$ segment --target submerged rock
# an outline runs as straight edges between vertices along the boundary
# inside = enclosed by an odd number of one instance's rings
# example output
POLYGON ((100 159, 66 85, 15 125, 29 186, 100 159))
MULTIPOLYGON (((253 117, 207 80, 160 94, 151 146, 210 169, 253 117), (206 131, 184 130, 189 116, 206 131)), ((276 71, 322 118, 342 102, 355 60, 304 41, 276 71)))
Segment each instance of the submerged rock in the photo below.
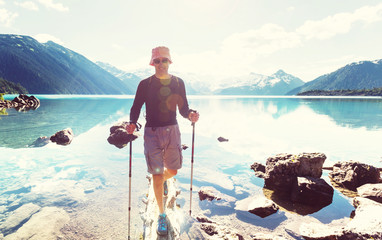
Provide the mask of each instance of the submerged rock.
POLYGON ((333 167, 333 171, 329 173, 329 175, 333 181, 345 188, 355 191, 359 187, 365 184, 370 183, 379 183, 380 179, 380 173, 378 169, 370 165, 357 162, 353 161, 349 161, 345 162, 340 162, 336 163, 333 167))
POLYGON ((45 146, 50 142, 50 138, 49 138, 45 136, 41 137, 40 137, 35 140, 31 145, 28 146, 30 147, 41 147, 45 146))
POLYGON ((0 231, 5 235, 7 235, 15 231, 31 218, 31 216, 37 212, 42 208, 32 203, 28 203, 20 207, 10 214, 10 215, 3 224, 0 225, 0 231))
POLYGON ((72 141, 74 137, 74 136, 73 132, 71 128, 67 128, 67 129, 62 130, 56 133, 50 137, 50 139, 51 141, 56 143, 59 145, 69 145, 72 141))
POLYGON ((21 239, 29 239, 33 240, 48 239, 61 239, 61 234, 60 230, 70 219, 69 215, 62 209, 55 207, 45 207, 35 214, 14 233, 5 236, 4 240, 21 239))

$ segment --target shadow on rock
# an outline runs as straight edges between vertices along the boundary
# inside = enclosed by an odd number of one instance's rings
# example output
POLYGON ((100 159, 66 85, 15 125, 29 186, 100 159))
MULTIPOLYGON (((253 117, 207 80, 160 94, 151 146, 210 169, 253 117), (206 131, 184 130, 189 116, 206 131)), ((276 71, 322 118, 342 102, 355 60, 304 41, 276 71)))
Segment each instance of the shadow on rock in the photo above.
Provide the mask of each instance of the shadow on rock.
POLYGON ((247 211, 236 210, 236 216, 239 220, 247 223, 265 228, 272 230, 277 228, 283 221, 287 220, 287 217, 286 217, 284 212, 278 212, 267 217, 263 218, 262 218, 251 213, 247 211))
POLYGON ((263 192, 266 198, 270 199, 271 200, 276 203, 279 207, 287 211, 295 213, 302 215, 308 215, 317 212, 323 208, 327 206, 328 205, 322 206, 318 206, 308 205, 296 202, 293 202, 281 195, 272 190, 265 188, 263 188, 263 192))

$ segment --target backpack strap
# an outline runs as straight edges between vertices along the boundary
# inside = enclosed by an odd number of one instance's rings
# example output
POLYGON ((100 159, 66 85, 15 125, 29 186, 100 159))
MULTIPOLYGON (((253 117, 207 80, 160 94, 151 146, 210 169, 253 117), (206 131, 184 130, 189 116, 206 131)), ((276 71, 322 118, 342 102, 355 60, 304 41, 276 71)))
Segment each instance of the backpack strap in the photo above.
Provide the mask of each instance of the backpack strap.
POLYGON ((180 86, 178 77, 174 76, 176 79, 178 88, 180 86))

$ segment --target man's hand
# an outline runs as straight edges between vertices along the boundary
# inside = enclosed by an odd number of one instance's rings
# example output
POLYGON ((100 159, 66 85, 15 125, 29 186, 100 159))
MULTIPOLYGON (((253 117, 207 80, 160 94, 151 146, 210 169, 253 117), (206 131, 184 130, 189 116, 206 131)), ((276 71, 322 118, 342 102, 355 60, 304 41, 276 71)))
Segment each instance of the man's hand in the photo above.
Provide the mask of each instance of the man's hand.
POLYGON ((126 132, 127 130, 128 134, 133 134, 136 128, 136 124, 134 123, 129 123, 126 127, 126 132))
POLYGON ((199 117, 199 113, 196 111, 191 111, 189 114, 188 119, 189 117, 189 119, 192 123, 196 123, 198 121, 199 117))

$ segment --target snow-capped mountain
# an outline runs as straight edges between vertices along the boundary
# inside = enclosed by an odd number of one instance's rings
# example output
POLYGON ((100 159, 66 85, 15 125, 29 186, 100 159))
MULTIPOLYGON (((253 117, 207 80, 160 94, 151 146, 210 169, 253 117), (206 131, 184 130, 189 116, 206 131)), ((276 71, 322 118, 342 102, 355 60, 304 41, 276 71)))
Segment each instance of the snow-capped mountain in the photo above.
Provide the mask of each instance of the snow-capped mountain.
POLYGON ((251 73, 247 76, 232 78, 227 82, 218 89, 213 92, 217 94, 232 95, 283 95, 295 88, 303 85, 305 83, 300 79, 284 72, 283 70, 280 70, 270 76, 263 75, 254 73, 251 73))
POLYGON ((127 72, 119 69, 112 65, 108 63, 97 61, 96 64, 111 74, 119 79, 127 85, 132 92, 136 92, 135 91, 142 77, 136 74, 127 72))
MULTIPOLYGON (((204 75, 193 73, 188 73, 172 71, 170 72, 184 80, 186 87, 187 94, 196 94, 209 95, 213 94, 236 95, 283 95, 291 90, 304 84, 304 82, 300 79, 284 72, 282 69, 270 76, 268 76, 255 73, 251 73, 247 75, 232 77, 228 77, 224 78, 210 75, 204 75)), ((138 85, 139 81, 148 77, 154 74, 154 70, 151 68, 143 68, 135 70, 130 73, 116 68, 108 64, 97 62, 97 64, 115 76, 124 81, 130 82, 135 81, 134 85, 138 85)))

